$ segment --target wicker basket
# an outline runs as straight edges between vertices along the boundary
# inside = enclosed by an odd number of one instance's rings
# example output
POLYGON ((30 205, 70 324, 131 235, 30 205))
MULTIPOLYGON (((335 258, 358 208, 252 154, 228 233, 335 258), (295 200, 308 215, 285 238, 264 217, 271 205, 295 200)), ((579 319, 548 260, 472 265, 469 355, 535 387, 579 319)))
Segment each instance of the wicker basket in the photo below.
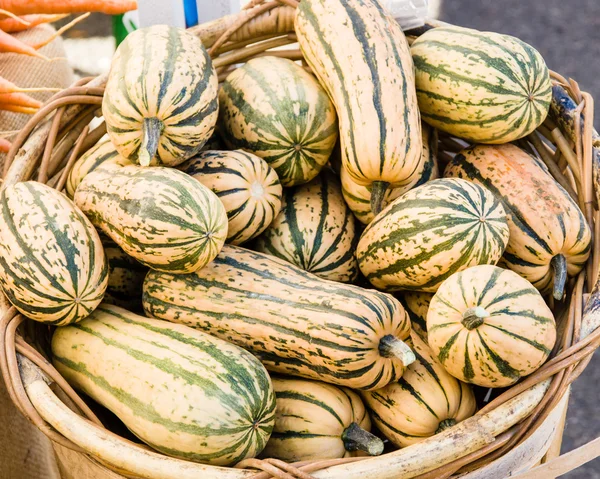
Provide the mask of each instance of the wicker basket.
MULTIPOLYGON (((0 304, 0 367, 10 395, 19 410, 53 441, 64 478, 103 479, 126 477, 142 477, 155 479, 216 478, 220 479, 317 478, 340 479, 445 478, 464 472, 469 479, 500 478, 531 470, 520 477, 550 478, 570 470, 600 454, 600 444, 596 441, 572 453, 532 469, 544 456, 555 457, 559 451, 569 386, 583 371, 600 342, 600 286, 594 286, 600 258, 600 241, 595 241, 587 268, 569 283, 567 301, 552 305, 559 327, 559 339, 550 359, 542 368, 490 402, 473 417, 433 437, 412 446, 374 458, 351 458, 289 464, 274 460, 245 460, 235 468, 214 467, 171 458, 120 437, 104 428, 99 420, 43 356, 50 329, 26 320, 4 300, 0 304)), ((4 185, 31 179, 46 183, 60 190, 64 187, 67 175, 75 160, 106 132, 103 122, 91 130, 90 121, 99 114, 106 77, 84 79, 54 96, 26 125, 15 140, 4 166, 4 185)), ((519 142, 520 146, 542 159, 556 179, 576 198, 597 237, 600 232, 599 200, 600 194, 600 139, 593 129, 593 101, 590 95, 579 90, 577 83, 553 73, 554 91, 551 114, 538 130, 519 142)), ((293 21, 297 0, 255 0, 242 12, 191 29, 209 49, 221 80, 240 63, 257 56, 273 55, 302 61, 302 53, 293 45, 296 41, 293 21)), ((439 155, 442 162, 464 146, 460 141, 440 134, 439 155)), ((434 24, 412 32, 414 37, 434 24)))

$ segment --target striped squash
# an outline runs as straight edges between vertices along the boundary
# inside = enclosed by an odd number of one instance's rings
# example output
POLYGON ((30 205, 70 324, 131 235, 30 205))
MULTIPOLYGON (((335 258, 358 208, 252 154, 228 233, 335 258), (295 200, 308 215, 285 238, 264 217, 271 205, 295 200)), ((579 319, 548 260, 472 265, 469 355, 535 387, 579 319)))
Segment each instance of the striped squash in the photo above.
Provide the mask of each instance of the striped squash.
POLYGON ((227 233, 227 218, 224 207, 215 194, 199 182, 182 172, 169 168, 143 168, 136 165, 130 165, 117 169, 101 169, 88 174, 78 186, 75 196, 75 202, 91 220, 94 225, 101 229, 129 255, 150 268, 177 273, 187 273, 203 267, 217 255, 224 243, 227 233))
MULTIPOLYGON (((420 165, 420 169, 412 184, 405 185, 395 188, 388 188, 383 198, 382 207, 384 207, 403 194, 413 188, 439 177, 437 154, 437 145, 438 139, 436 130, 431 128, 426 124, 422 124, 422 134, 423 148, 422 153, 423 157, 423 161, 420 165)), ((371 207, 371 185, 364 186, 355 182, 345 168, 340 168, 340 175, 342 186, 342 191, 345 201, 356 217, 361 223, 366 224, 370 223, 374 217, 371 207)))
POLYGON ((107 131, 118 152, 124 157, 143 166, 154 165, 174 166, 195 155, 212 135, 218 117, 218 80, 209 55, 198 38, 184 29, 163 25, 156 25, 134 31, 120 44, 113 58, 103 99, 102 111, 107 127, 107 131))
POLYGON ((551 82, 548 69, 542 57, 534 48, 518 39, 507 35, 452 26, 431 29, 415 40, 411 49, 416 72, 416 83, 419 106, 423 120, 440 130, 471 141, 485 143, 506 143, 526 136, 538 127, 547 116, 551 99, 551 82))
POLYGON ((426 320, 430 302, 433 296, 433 293, 426 293, 410 291, 406 291, 396 295, 400 301, 409 316, 412 327, 412 331, 419 335, 420 338, 426 341, 427 335, 427 329, 426 320))
POLYGON ((260 362, 249 353, 231 344, 190 328, 140 316, 115 306, 102 304, 90 317, 77 324, 57 329, 52 338, 53 363, 62 376, 71 384, 117 415, 134 434, 153 448, 166 454, 198 462, 226 466, 257 455, 264 447, 274 426, 275 398, 269 376, 260 362))
POLYGON ((365 186, 372 185, 372 211, 378 214, 387 187, 398 188, 414 183, 422 168, 420 120, 414 83, 413 65, 407 41, 399 25, 377 0, 303 0, 296 11, 295 29, 303 55, 333 100, 339 118, 342 158, 343 166, 355 182, 365 186))
POLYGON ((145 279, 143 300, 146 313, 151 316, 192 326, 234 343, 254 353, 271 371, 313 379, 358 389, 377 389, 400 377, 407 365, 415 359, 402 340, 408 337, 410 326, 407 316, 399 302, 387 294, 323 280, 280 259, 226 244, 217 258, 204 268, 188 275, 175 275, 151 271, 145 279))
POLYGON ((553 348, 556 337, 555 322, 552 313, 537 290, 526 280, 514 272, 490 265, 480 265, 458 273, 447 279, 432 298, 427 316, 428 343, 439 360, 450 374, 463 381, 486 387, 505 387, 532 373, 544 363, 553 348))
POLYGON ((115 165, 124 166, 132 163, 119 155, 114 146, 108 137, 103 137, 98 143, 79 158, 74 164, 68 176, 65 188, 67 196, 73 200, 75 192, 82 179, 89 173, 100 167, 105 167, 109 165, 115 165))
POLYGON ((0 220, 2 224, 0 231, 0 284, 11 303, 25 316, 36 321, 57 325, 64 325, 80 321, 91 313, 101 301, 107 287, 108 269, 100 238, 92 225, 80 210, 64 195, 46 185, 31 180, 8 186, 2 192, 0 198, 0 220))
POLYGON ((315 177, 327 162, 338 136, 338 126, 336 112, 326 93, 311 74, 290 60, 276 57, 259 57, 251 60, 230 74, 220 88, 219 97, 219 129, 226 143, 231 149, 243 149, 262 157, 276 171, 283 186, 291 186, 306 183, 315 177))
POLYGON ((286 189, 283 196, 283 205, 281 211, 274 221, 254 243, 254 249, 260 252, 274 255, 318 276, 327 280, 343 282, 352 282, 357 278, 358 268, 354 252, 358 237, 355 228, 355 221, 351 212, 344 202, 339 181, 332 172, 324 171, 308 184, 286 189))
POLYGON ((359 241, 356 253, 361 271, 376 288, 389 291, 410 290, 425 292, 435 292, 443 280, 456 272, 477 264, 496 264, 501 257, 509 238, 507 215, 500 201, 485 188, 461 179, 437 179, 410 191, 392 203, 366 227, 359 241))
POLYGON ((109 237, 102 233, 101 238, 109 269, 107 289, 103 301, 104 303, 116 305, 131 311, 136 311, 141 310, 142 304, 142 294, 143 282, 148 269, 137 261, 128 255, 109 237))
POLYGON ((462 178, 485 186, 500 199, 509 215, 510 239, 503 259, 507 267, 520 274, 542 292, 552 291, 557 301, 563 298, 567 274, 573 276, 582 270, 590 254, 591 242, 591 231, 579 207, 566 191, 555 181, 542 163, 514 145, 508 144, 495 146, 478 145, 462 151, 446 167, 445 176, 462 178))
POLYGON ((276 173, 265 161, 253 154, 239 150, 235 151, 204 151, 180 166, 181 170, 192 176, 214 192, 224 205, 228 218, 228 226, 227 243, 239 245, 257 236, 267 228, 278 214, 281 208, 282 187, 276 173))
POLYGON ((341 388, 318 381, 274 377, 272 381, 276 396, 275 427, 261 456, 280 459, 289 462, 323 459, 331 459, 368 454, 377 455, 382 453, 384 446, 382 440, 370 433, 371 421, 364 405, 359 395, 347 388, 341 388))
POLYGON ((379 430, 398 447, 405 447, 421 441, 455 425, 473 415, 476 409, 476 401, 471 387, 451 376, 435 358, 429 346, 415 334, 411 334, 412 342, 417 360, 410 365, 401 379, 377 391, 363 392, 362 396, 371 413, 373 421, 379 430))

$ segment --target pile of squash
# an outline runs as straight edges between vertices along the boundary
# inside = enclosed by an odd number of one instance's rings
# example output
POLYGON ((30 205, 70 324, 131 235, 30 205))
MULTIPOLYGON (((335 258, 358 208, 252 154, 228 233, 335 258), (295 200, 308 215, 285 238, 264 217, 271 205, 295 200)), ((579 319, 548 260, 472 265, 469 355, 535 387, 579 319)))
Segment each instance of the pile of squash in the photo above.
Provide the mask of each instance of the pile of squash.
POLYGON ((277 56, 256 57, 229 74, 221 85, 205 48, 191 32, 161 25, 130 33, 113 59, 102 107, 108 135, 76 161, 63 193, 33 180, 8 186, 1 192, 0 283, 9 300, 25 317, 53 326, 52 363, 71 385, 114 413, 137 438, 167 455, 215 465, 231 465, 254 456, 296 461, 382 453, 385 447, 404 447, 431 436, 476 413, 475 390, 508 387, 542 366, 556 345, 556 323, 546 300, 562 301, 568 279, 581 271, 590 253, 591 232, 581 210, 538 158, 514 144, 544 122, 551 101, 551 81, 543 59, 531 46, 509 36, 456 27, 432 28, 409 46, 400 27, 376 0, 301 0, 294 22, 298 40, 309 68, 277 56), (465 148, 444 166, 437 158, 438 131, 464 142, 465 148))

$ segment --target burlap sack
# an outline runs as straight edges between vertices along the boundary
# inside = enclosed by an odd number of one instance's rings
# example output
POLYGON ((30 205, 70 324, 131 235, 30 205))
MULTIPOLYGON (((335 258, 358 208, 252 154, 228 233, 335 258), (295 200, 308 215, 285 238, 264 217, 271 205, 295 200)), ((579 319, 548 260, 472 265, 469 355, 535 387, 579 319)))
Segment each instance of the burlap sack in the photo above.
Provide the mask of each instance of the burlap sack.
MULTIPOLYGON (((13 405, 1 380, 0 381, 0 479, 56 479, 60 478, 53 450, 49 440, 22 416, 13 405)), ((66 59, 66 55, 61 39, 57 39, 39 51, 51 58, 65 58, 51 62, 16 54, 0 54, 0 75, 21 87, 45 87, 66 88, 73 82, 73 72, 66 59)), ((30 115, 6 112, 0 112, 0 131, 19 130, 26 122, 30 115)), ((31 30, 17 34, 18 38, 32 44, 47 38, 55 31, 50 26, 41 26, 31 30)), ((30 95, 42 101, 48 98, 53 93, 37 92, 30 95)), ((5 310, 6 306, 4 295, 0 293, 0 310, 5 310)), ((0 159, 0 169, 4 161, 4 154, 0 159)))

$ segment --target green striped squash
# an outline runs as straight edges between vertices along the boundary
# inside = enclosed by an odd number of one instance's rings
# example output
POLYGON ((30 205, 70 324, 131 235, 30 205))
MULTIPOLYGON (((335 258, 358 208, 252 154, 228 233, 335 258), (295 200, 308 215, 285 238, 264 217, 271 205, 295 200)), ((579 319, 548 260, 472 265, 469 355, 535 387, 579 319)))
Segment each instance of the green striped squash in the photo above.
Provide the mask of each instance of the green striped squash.
POLYGON ((506 266, 521 275, 544 293, 552 291, 556 300, 563 299, 567 276, 577 275, 585 265, 591 251, 591 231, 579 207, 567 192, 554 180, 543 163, 512 144, 493 146, 477 145, 458 153, 446 168, 444 175, 448 177, 460 177, 484 186, 500 199, 509 215, 510 238, 503 259, 506 266))
POLYGON ((180 166, 181 170, 190 175, 212 190, 219 197, 225 208, 228 218, 228 227, 227 242, 236 245, 242 244, 261 234, 270 225, 281 209, 282 186, 275 171, 263 160, 255 155, 239 150, 234 151, 204 151, 180 166))
POLYGON ((91 220, 93 224, 109 236, 129 255, 150 268, 178 273, 191 272, 206 265, 217 255, 224 243, 227 233, 227 217, 223 205, 212 191, 193 178, 180 171, 164 167, 144 168, 134 165, 130 165, 117 169, 101 169, 88 174, 78 186, 75 196, 75 202, 91 220))
POLYGON ((409 316, 412 327, 412 331, 419 335, 420 338, 426 341, 427 335, 427 328, 426 321, 430 302, 433 296, 433 293, 427 293, 411 291, 407 291, 396 294, 396 296, 400 301, 409 316))
POLYGON ((422 168, 420 120, 414 83, 413 65, 408 44, 399 24, 376 0, 303 0, 296 10, 295 29, 303 56, 331 97, 339 117, 342 160, 343 166, 355 182, 365 186, 372 185, 373 212, 378 214, 387 187, 398 188, 414 183, 422 168))
POLYGON ((257 455, 264 447, 273 428, 276 403, 270 378, 261 363, 249 353, 236 346, 190 328, 140 316, 115 306, 102 304, 91 316, 78 324, 56 329, 52 339, 53 364, 68 382, 116 414, 134 434, 153 448, 168 455, 203 463, 226 466, 257 455))
POLYGON ((436 356, 448 372, 460 380, 485 387, 505 387, 534 372, 545 362, 555 343, 556 337, 555 319, 538 291, 526 280, 514 272, 490 265, 480 265, 455 274, 445 281, 431 300, 427 318, 428 342, 436 356))
MULTIPOLYGON (((405 185, 395 188, 388 188, 383 198, 382 207, 386 206, 397 198, 411 189, 439 177, 437 154, 437 145, 438 139, 436 130, 423 123, 421 131, 422 132, 423 152, 422 150, 423 161, 420 165, 420 169, 418 173, 415 177, 412 184, 405 185)), ((345 168, 340 168, 340 175, 344 199, 349 207, 360 222, 364 224, 370 223, 375 216, 371 208, 372 185, 364 186, 357 183, 353 180, 350 174, 345 168)))
POLYGON ((357 278, 358 268, 354 252, 358 237, 356 232, 354 216, 344 202, 339 181, 332 172, 324 171, 308 184, 286 189, 283 196, 283 205, 280 213, 266 230, 254 243, 254 249, 261 252, 274 255, 318 276, 331 281, 352 282, 357 278))
POLYGON ((326 93, 311 74, 290 60, 268 56, 253 59, 231 73, 222 85, 219 94, 219 129, 226 143, 231 149, 243 149, 261 157, 276 171, 283 186, 291 186, 306 183, 315 177, 327 162, 338 136, 338 126, 336 112, 326 93))
POLYGON ((419 106, 423 120, 440 130, 471 141, 485 143, 506 143, 526 136, 542 124, 548 113, 551 97, 551 82, 548 69, 541 55, 531 46, 512 36, 452 26, 431 29, 415 40, 411 49, 416 72, 416 83, 419 106))
POLYGON ((226 244, 217 258, 204 268, 187 275, 175 275, 150 271, 145 280, 143 300, 146 313, 151 316, 188 325, 244 347, 255 354, 269 370, 359 389, 377 389, 400 377, 406 367, 415 357, 402 341, 410 333, 410 323, 400 303, 390 295, 321 279, 278 258, 226 244))
POLYGON ((274 377, 272 381, 276 396, 277 405, 273 432, 261 456, 280 459, 289 462, 324 459, 333 459, 367 454, 372 455, 380 455, 384 447, 382 440, 370 433, 371 420, 359 395, 347 388, 341 388, 318 381, 274 377))
POLYGON ((359 266, 363 274, 376 288, 387 291, 410 290, 425 292, 435 292, 443 280, 456 272, 477 264, 496 264, 500 259, 509 239, 509 231, 507 215, 500 201, 485 188, 462 179, 437 179, 408 192, 389 205, 366 227, 359 241, 356 252, 359 266))
POLYGON ((108 269, 100 238, 90 222, 73 202, 57 191, 43 184, 31 180, 7 186, 0 195, 0 220, 2 224, 0 231, 0 283, 4 292, 12 304, 25 316, 36 321, 57 325, 64 325, 80 321, 91 313, 101 301, 107 287, 108 269))
POLYGON ((143 282, 148 269, 137 261, 128 255, 109 237, 102 233, 101 238, 105 255, 108 262, 109 272, 106 293, 103 299, 104 303, 116 305, 124 308, 130 311, 137 311, 141 309, 142 303, 142 296, 143 282))
POLYGON ((134 31, 119 45, 112 61, 102 105, 102 111, 109 135, 118 152, 124 157, 143 166, 154 165, 174 166, 195 155, 212 135, 218 117, 218 79, 209 56, 198 37, 184 29, 163 25, 155 25, 134 31))
POLYGON ((417 360, 411 364, 400 380, 376 391, 363 392, 362 396, 378 429, 398 447, 405 447, 424 440, 449 428, 473 415, 476 409, 476 403, 473 391, 469 385, 459 381, 449 374, 435 357, 427 344, 416 335, 411 334, 412 342, 417 360))
POLYGON ((100 167, 105 167, 111 165, 115 165, 124 166, 132 162, 120 156, 112 143, 108 137, 103 137, 98 143, 79 158, 74 164, 68 176, 65 188, 68 197, 73 199, 77 188, 85 176, 89 173, 100 167))

